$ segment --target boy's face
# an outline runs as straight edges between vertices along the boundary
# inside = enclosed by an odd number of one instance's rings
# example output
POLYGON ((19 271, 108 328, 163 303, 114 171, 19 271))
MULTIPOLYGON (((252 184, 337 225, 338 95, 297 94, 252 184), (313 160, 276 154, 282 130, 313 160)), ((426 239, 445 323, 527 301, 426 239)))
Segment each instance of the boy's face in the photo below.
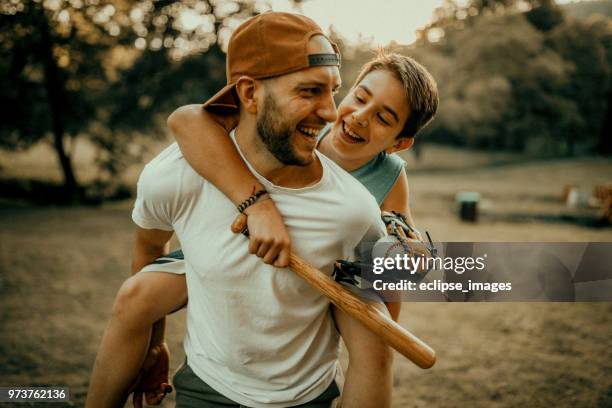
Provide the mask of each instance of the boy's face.
POLYGON ((338 117, 333 126, 330 136, 332 140, 332 145, 336 153, 352 161, 368 160, 384 150, 390 153, 410 146, 413 139, 399 139, 405 142, 398 142, 397 137, 405 124, 410 112, 409 106, 402 83, 391 73, 385 70, 376 70, 367 74, 360 83, 355 86, 343 100, 338 107, 338 117))

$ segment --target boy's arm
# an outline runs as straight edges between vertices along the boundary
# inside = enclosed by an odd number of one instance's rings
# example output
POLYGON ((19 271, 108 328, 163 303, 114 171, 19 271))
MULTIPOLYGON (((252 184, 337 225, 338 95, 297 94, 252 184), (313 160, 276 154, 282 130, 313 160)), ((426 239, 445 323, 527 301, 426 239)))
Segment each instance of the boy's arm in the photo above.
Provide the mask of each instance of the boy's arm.
POLYGON ((255 191, 262 189, 263 185, 251 174, 228 135, 237 122, 237 118, 229 115, 223 116, 211 114, 204 110, 201 105, 185 105, 175 110, 169 117, 167 123, 181 150, 186 160, 195 171, 222 191, 234 204, 238 205, 255 191))
MULTIPOLYGON (((168 119, 168 125, 178 143, 185 158, 195 171, 214 185, 222 192, 237 206, 255 192, 260 190, 264 187, 251 173, 228 136, 228 134, 237 123, 237 117, 213 115, 203 110, 201 105, 186 105, 173 112, 168 119)), ((263 258, 264 262, 279 267, 285 267, 289 264, 290 246, 289 236, 281 216, 273 202, 264 196, 244 211, 248 217, 247 221, 250 235, 249 252, 263 258)))
MULTIPOLYGON (((407 176, 405 171, 403 168, 398 178, 391 190, 381 205, 381 211, 395 211, 405 215, 407 220, 411 227, 415 228, 415 224, 410 210, 409 199, 409 188, 407 176)), ((421 236, 414 236, 413 239, 423 240, 421 236)))
MULTIPOLYGON (((407 176, 403 168, 398 178, 391 190, 381 205, 381 211, 395 211, 405 215, 409 224, 414 228, 415 224, 410 211, 409 200, 409 189, 407 176)), ((401 310, 401 302, 385 302, 390 314, 394 321, 398 321, 401 310)), ((420 240, 421 236, 412 236, 411 238, 420 240)))

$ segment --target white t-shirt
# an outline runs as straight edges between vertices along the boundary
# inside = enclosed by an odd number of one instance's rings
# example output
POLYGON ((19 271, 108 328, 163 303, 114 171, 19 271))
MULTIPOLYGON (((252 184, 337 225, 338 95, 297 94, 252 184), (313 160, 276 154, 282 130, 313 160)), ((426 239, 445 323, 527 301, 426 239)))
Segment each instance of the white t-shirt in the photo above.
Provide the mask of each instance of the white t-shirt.
MULTIPOLYGON (((248 238, 230 231, 230 225, 238 213, 234 205, 216 188, 197 174, 184 159, 177 145, 173 143, 146 166, 139 179, 137 198, 132 216, 135 223, 146 229, 174 230, 180 240, 185 259, 189 301, 187 309, 187 331, 184 344, 190 368, 208 385, 235 402, 252 407, 285 407, 303 404, 319 396, 334 380, 338 347, 338 336, 331 318, 328 299, 291 271, 266 265, 257 257, 248 253, 248 238)), ((274 185, 251 169, 270 194, 283 217, 292 241, 292 250, 322 271, 330 273, 336 259, 354 259, 361 240, 375 241, 385 233, 378 206, 372 196, 360 183, 325 156, 316 152, 323 166, 322 179, 314 185, 298 189, 285 188, 274 185)))

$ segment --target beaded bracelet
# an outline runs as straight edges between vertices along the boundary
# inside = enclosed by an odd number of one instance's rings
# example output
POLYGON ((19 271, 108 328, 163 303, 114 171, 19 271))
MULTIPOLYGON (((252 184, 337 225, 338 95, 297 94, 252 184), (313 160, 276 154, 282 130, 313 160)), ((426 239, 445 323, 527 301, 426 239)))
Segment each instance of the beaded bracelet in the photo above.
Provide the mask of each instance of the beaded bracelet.
POLYGON ((242 213, 250 206, 254 204, 261 196, 267 193, 266 189, 264 188, 254 193, 245 200, 240 204, 236 207, 241 214, 242 213))

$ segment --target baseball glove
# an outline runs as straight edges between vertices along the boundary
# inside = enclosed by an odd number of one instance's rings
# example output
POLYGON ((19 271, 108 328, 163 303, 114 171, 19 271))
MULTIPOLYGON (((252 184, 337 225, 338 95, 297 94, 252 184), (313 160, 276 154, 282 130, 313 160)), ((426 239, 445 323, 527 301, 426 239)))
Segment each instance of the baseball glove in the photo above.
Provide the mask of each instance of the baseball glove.
POLYGON ((421 281, 431 269, 432 263, 425 260, 437 257, 437 250, 433 244, 430 235, 426 232, 428 242, 421 241, 421 234, 408 223, 405 216, 397 212, 383 212, 381 216, 387 228, 388 235, 378 240, 372 248, 370 259, 360 262, 353 262, 342 260, 336 262, 332 276, 339 282, 359 286, 362 280, 368 281, 376 275, 373 271, 375 258, 394 258, 398 256, 403 259, 406 257, 415 261, 410 263, 408 268, 399 268, 387 269, 384 277, 386 281, 400 280, 404 279, 415 282, 421 281))

